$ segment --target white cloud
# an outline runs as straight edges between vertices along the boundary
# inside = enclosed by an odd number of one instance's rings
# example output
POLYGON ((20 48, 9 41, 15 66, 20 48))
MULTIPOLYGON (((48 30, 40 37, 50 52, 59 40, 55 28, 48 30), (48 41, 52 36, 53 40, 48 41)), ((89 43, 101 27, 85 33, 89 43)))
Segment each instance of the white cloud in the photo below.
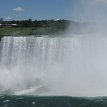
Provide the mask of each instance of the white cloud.
POLYGON ((9 17, 6 17, 5 20, 11 20, 13 18, 9 17))
POLYGON ((24 9, 20 7, 15 7, 17 8, 13 8, 13 11, 19 12, 23 12, 24 10, 24 9))

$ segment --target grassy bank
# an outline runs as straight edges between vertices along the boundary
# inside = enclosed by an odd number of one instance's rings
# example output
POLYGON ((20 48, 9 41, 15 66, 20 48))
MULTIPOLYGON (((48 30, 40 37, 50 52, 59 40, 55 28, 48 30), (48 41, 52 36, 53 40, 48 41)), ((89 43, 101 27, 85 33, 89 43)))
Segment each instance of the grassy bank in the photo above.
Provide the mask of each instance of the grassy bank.
POLYGON ((1 24, 0 29, 0 35, 17 35, 15 36, 20 35, 18 36, 23 35, 45 35, 50 34, 48 35, 53 34, 51 35, 56 34, 60 34, 66 31, 69 25, 70 25, 70 21, 66 20, 35 20, 27 19, 29 20, 24 20, 16 21, 18 20, 6 21, 1 21, 0 24, 1 24), (16 24, 16 26, 11 26, 12 24, 16 24))
POLYGON ((63 33, 63 31, 59 31, 56 29, 49 28, 45 27, 36 28, 32 27, 16 27, 14 28, 0 28, 0 35, 3 36, 8 36, 13 35, 14 36, 27 35, 25 36, 30 35, 44 35, 55 34, 59 34, 63 33))

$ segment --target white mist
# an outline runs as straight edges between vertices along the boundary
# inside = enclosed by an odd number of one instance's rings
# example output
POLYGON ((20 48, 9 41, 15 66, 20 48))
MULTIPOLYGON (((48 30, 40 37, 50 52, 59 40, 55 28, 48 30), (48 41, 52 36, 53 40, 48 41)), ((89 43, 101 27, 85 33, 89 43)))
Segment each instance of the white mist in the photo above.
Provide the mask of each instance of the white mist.
MULTIPOLYGON (((1 42, 0 70, 0 89, 1 94, 4 93, 20 93, 24 91, 22 90, 30 89, 30 94, 37 95, 59 95, 80 96, 105 96, 107 92, 107 88, 106 84, 107 78, 106 79, 107 71, 106 73, 107 67, 107 37, 104 35, 97 35, 93 34, 95 35, 71 35, 71 37, 62 38, 36 37, 4 37, 1 42), (40 87, 39 89, 37 88, 40 87), (32 88, 32 93, 31 91, 32 88)), ((28 90, 25 94, 29 94, 28 90)))

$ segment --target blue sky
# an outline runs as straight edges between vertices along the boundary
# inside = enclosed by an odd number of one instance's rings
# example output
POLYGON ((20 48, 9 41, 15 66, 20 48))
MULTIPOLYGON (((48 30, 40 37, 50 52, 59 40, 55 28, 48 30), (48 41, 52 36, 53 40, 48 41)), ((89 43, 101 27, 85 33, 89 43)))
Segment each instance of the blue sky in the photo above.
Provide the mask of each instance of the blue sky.
POLYGON ((0 0, 0 17, 4 17, 2 18, 9 20, 16 19, 14 20, 27 19, 31 18, 34 19, 66 19, 78 21, 94 21, 98 20, 105 21, 107 17, 107 0, 0 0))

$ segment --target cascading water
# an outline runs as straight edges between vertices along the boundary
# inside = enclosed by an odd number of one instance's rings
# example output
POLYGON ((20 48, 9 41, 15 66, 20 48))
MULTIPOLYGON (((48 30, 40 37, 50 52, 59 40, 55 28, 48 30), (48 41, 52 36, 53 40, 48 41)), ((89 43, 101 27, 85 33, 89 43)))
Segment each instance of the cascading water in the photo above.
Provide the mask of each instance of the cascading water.
POLYGON ((0 94, 4 93, 23 94, 27 93, 38 95, 60 95, 87 96, 106 95, 107 89, 106 83, 107 65, 107 37, 98 35, 97 36, 93 35, 73 35, 75 36, 67 37, 53 37, 55 38, 47 37, 32 37, 34 36, 26 37, 3 37, 1 42, 0 45, 0 94), (30 89, 28 90, 25 89, 30 89))

